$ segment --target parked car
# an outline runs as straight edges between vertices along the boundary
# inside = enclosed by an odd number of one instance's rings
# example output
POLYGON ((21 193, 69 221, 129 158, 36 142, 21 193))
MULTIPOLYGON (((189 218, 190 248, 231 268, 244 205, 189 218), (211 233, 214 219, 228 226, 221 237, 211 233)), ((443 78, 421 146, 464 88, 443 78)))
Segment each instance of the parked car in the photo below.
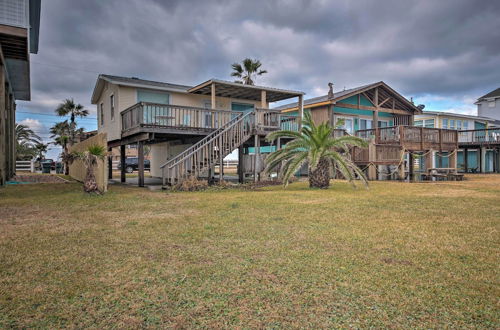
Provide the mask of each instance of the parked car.
POLYGON ((50 163, 51 165, 51 170, 55 170, 55 161, 52 159, 44 159, 40 161, 41 166, 43 166, 42 164, 46 163, 50 163))
MULTIPOLYGON (((133 173, 133 171, 137 171, 139 166, 138 165, 138 158, 136 157, 130 157, 125 159, 125 172, 128 173, 133 173)), ((150 161, 148 160, 144 160, 144 169, 150 171, 150 161)), ((121 162, 119 162, 117 167, 120 171, 121 169, 121 162)))

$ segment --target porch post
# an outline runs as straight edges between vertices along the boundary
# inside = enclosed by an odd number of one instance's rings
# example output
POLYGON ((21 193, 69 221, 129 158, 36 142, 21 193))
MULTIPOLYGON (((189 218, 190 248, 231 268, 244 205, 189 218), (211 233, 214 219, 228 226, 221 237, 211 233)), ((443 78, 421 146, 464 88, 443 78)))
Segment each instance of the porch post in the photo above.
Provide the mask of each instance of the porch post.
POLYGON ((239 146, 238 149, 238 175, 239 183, 244 183, 243 163, 243 146, 239 146))
POLYGON ((112 148, 108 148, 108 154, 109 152, 108 159, 108 179, 112 179, 112 170, 113 172, 112 163, 113 165, 112 158, 112 148))
POLYGON ((223 147, 224 149, 223 142, 223 135, 221 135, 219 139, 219 182, 220 184, 223 180, 224 171, 223 156, 223 147))
POLYGON ((267 108, 267 99, 266 92, 267 91, 263 90, 261 92, 261 108, 267 108))
POLYGON ((480 147, 480 173, 485 173, 486 171, 485 161, 486 159, 486 147, 480 147))
POLYGON ((214 109, 216 108, 216 90, 215 83, 212 83, 211 86, 211 108, 214 109))
POLYGON ((409 181, 412 182, 413 182, 415 178, 414 175, 414 157, 412 153, 410 151, 409 154, 409 181))
POLYGON ((121 173, 120 180, 122 183, 126 182, 126 174, 125 169, 126 165, 125 158, 125 145, 120 145, 120 161, 121 169, 120 167, 121 173))
POLYGON ((456 148, 453 152, 452 150, 453 154, 451 156, 447 156, 449 157, 449 167, 455 169, 456 172, 457 170, 457 154, 458 150, 456 148))
POLYGON ((139 187, 144 187, 144 142, 139 140, 138 145, 138 183, 139 187))
POLYGON ((375 129, 375 141, 378 142, 379 140, 379 134, 378 119, 379 109, 378 92, 378 88, 375 89, 374 101, 376 109, 376 110, 373 111, 373 125, 372 125, 375 129))
POLYGON ((254 137, 254 182, 257 182, 258 180, 258 170, 257 166, 259 165, 260 151, 260 140, 258 135, 256 134, 254 137))
POLYGON ((464 157, 463 155, 464 163, 464 172, 467 173, 468 171, 468 149, 466 148, 463 149, 464 157))
POLYGON ((298 122, 299 131, 302 127, 302 123, 304 111, 303 105, 304 107, 303 100, 303 95, 299 95, 298 98, 298 99, 299 123, 298 122))

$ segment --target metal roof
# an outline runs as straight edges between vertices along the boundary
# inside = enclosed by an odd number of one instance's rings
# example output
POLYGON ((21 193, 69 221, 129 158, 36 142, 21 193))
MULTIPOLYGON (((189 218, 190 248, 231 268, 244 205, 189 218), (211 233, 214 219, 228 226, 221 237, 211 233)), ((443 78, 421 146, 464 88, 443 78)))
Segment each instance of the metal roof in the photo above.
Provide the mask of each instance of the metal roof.
POLYGON ((189 93, 207 95, 211 95, 211 88, 212 84, 215 84, 215 90, 216 96, 227 97, 257 101, 261 100, 261 91, 266 91, 266 98, 267 102, 274 102, 304 95, 303 92, 267 87, 262 86, 248 85, 216 79, 211 79, 188 90, 189 93))
POLYGON ((417 116, 427 116, 431 115, 438 116, 446 116, 463 118, 475 120, 481 120, 494 122, 497 120, 492 118, 474 115, 470 115, 460 114, 450 112, 440 111, 423 111, 423 113, 417 116))

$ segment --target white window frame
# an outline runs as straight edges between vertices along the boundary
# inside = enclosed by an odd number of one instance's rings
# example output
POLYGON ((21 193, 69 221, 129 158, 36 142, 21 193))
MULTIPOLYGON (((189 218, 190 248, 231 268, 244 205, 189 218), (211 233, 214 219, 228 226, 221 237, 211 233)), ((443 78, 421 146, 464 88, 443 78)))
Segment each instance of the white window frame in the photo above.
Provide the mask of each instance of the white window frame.
POLYGON ((494 99, 489 101, 488 102, 488 107, 490 108, 494 108, 496 105, 496 100, 494 99))
POLYGON ((443 118, 442 121, 442 128, 444 129, 448 129, 449 125, 449 120, 447 118, 443 118))

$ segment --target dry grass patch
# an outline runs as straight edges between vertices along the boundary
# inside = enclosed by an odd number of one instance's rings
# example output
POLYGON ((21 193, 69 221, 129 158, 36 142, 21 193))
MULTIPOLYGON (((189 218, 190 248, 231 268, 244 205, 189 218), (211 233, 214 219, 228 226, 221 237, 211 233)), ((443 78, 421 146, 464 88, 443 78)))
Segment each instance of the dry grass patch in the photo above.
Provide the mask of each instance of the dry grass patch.
POLYGON ((216 191, 166 193, 115 185, 105 196, 89 196, 82 193, 79 184, 10 186, 0 192, 0 327, 182 327, 233 327, 247 328, 270 327, 341 327, 498 328, 500 225, 500 175, 476 175, 467 181, 433 184, 409 184, 394 182, 374 182, 369 189, 352 189, 346 182, 336 182, 329 190, 309 190, 305 182, 294 183, 286 190, 279 186, 247 190, 232 189, 216 191))

